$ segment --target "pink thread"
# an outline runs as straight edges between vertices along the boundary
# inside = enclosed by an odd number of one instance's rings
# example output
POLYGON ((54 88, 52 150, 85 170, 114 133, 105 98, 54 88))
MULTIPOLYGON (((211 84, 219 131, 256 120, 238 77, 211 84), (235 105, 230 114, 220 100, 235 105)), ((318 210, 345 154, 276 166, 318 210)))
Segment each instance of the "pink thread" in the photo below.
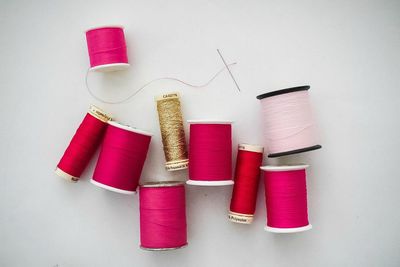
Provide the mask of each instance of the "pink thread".
POLYGON ((265 140, 270 157, 279 156, 307 151, 322 147, 317 144, 316 129, 312 113, 308 92, 309 86, 300 87, 285 89, 258 96, 257 98, 261 100, 262 110, 262 115, 264 127, 265 140))
POLYGON ((94 173, 92 181, 95 185, 102 187, 109 190, 121 193, 131 193, 135 192, 139 181, 146 158, 151 138, 151 134, 122 125, 115 122, 111 121, 105 134, 100 153, 94 173))
POLYGON ((277 167, 278 169, 274 169, 274 166, 269 166, 261 167, 264 171, 265 192, 267 212, 267 230, 271 230, 273 232, 296 232, 296 227, 298 231, 307 230, 311 228, 308 221, 307 200, 306 177, 306 173, 305 169, 308 165, 304 165, 291 171, 292 166, 282 167, 277 167), (286 229, 287 231, 276 229, 286 229))
POLYGON ((99 119, 89 112, 88 112, 74 135, 70 143, 64 153, 57 167, 61 172, 56 169, 56 173, 64 178, 74 182, 78 181, 84 170, 90 161, 98 147, 99 147, 107 127, 107 123, 99 119))
POLYGON ((224 185, 233 184, 232 177, 232 128, 230 123, 189 121, 190 125, 189 159, 189 175, 190 179, 187 184, 206 185, 224 185))
POLYGON ((140 231, 141 247, 146 249, 155 250, 164 250, 178 248, 187 245, 187 233, 185 199, 185 189, 183 183, 173 182, 167 183, 140 185, 139 195, 140 201, 140 231))
POLYGON ((121 63, 128 64, 127 50, 123 28, 115 26, 111 26, 109 27, 102 27, 89 30, 86 32, 86 36, 89 55, 90 61, 90 65, 93 69, 93 67, 111 64, 121 63))

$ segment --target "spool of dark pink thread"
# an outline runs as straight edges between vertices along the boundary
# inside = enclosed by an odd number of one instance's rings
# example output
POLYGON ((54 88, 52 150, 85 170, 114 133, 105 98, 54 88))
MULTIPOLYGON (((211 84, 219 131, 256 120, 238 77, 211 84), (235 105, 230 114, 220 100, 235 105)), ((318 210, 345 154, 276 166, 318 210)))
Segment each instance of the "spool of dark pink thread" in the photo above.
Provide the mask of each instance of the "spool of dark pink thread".
POLYGON ((257 145, 243 144, 239 144, 235 170, 234 187, 232 193, 230 208, 228 215, 229 220, 236 223, 247 224, 252 224, 253 219, 256 208, 256 203, 260 172, 260 167, 262 164, 264 147, 257 145))
POLYGON ((71 182, 77 182, 100 144, 107 126, 107 122, 111 119, 107 114, 100 109, 92 105, 91 105, 88 112, 76 132, 57 166, 55 173, 59 176, 71 182))
POLYGON ((128 68, 130 65, 128 62, 127 49, 123 26, 104 26, 87 30, 86 33, 87 44, 90 61, 90 70, 93 70, 105 72, 121 70, 128 68))
POLYGON ((262 166, 261 168, 264 172, 265 195, 267 211, 267 224, 264 230, 275 233, 291 233, 300 232, 312 229, 312 225, 308 222, 307 196, 306 179, 306 169, 309 165, 299 164, 300 165, 278 166, 262 166))
POLYGON ((97 164, 91 182, 95 185, 114 192, 126 194, 132 194, 136 191, 146 158, 152 134, 147 132, 126 126, 110 120, 107 130, 105 134, 97 164))
POLYGON ((189 179, 186 184, 205 186, 218 186, 231 185, 234 183, 232 179, 232 121, 197 120, 189 120, 190 128, 189 155, 189 179))
POLYGON ((187 228, 186 217, 185 188, 183 182, 161 182, 147 183, 139 187, 140 211, 140 236, 142 249, 156 251, 171 250, 185 247, 187 244, 187 228))

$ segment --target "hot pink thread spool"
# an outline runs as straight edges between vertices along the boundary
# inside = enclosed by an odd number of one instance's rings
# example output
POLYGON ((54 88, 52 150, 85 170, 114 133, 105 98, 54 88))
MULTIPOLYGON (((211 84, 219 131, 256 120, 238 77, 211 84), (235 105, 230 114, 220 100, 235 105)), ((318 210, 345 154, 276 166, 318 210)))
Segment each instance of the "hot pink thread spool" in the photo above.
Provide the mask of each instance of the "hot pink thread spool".
POLYGON ((152 250, 156 251, 163 250, 169 250, 181 248, 187 246, 187 232, 186 215, 185 192, 184 182, 159 182, 157 183, 147 183, 139 187, 140 209, 140 230, 141 248, 148 250, 152 250))
POLYGON ((107 127, 107 122, 111 119, 108 115, 98 108, 92 105, 91 105, 88 112, 76 132, 57 166, 55 173, 59 176, 71 182, 77 182, 99 146, 107 127))
POLYGON ((86 31, 86 35, 88 51, 90 60, 90 70, 94 70, 106 72, 109 71, 113 71, 125 69, 129 66, 127 52, 127 48, 124 33, 123 26, 105 26, 103 27, 93 28, 86 31))
POLYGON ((257 99, 261 100, 264 128, 265 140, 269 154, 268 157, 276 157, 309 151, 321 148, 317 141, 316 131, 308 93, 310 86, 302 86, 284 89, 267 93, 257 96, 257 99))
POLYGON ((110 120, 102 145, 100 153, 94 173, 93 178, 91 182, 95 185, 114 192, 126 194, 133 194, 136 190, 146 158, 152 134, 120 124, 110 120))
POLYGON ((267 215, 267 224, 265 228, 266 231, 277 233, 290 233, 306 231, 311 229, 312 227, 308 220, 307 201, 306 174, 306 169, 309 165, 294 165, 290 166, 265 166, 261 167, 264 172, 265 195, 266 199, 267 215))
POLYGON ((216 186, 231 185, 234 183, 232 179, 232 121, 191 120, 187 120, 190 125, 189 158, 189 179, 186 184, 205 186, 216 186))

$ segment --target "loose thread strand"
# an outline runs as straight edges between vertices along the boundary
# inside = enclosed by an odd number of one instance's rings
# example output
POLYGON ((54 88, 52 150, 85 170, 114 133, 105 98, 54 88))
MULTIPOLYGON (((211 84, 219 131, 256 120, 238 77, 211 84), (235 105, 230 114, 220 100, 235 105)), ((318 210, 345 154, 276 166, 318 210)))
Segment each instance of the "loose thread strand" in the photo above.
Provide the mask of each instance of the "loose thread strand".
POLYGON ((88 78, 90 70, 89 68, 86 73, 85 82, 87 90, 92 97, 101 102, 107 104, 121 104, 131 99, 148 86, 153 83, 158 81, 165 80, 175 81, 177 82, 193 88, 202 88, 207 86, 217 78, 221 73, 227 69, 229 72, 229 67, 237 64, 237 62, 232 62, 234 63, 227 64, 211 77, 206 83, 197 85, 172 77, 163 77, 154 79, 146 83, 127 97, 121 100, 117 101, 111 101, 105 100, 99 97, 95 94, 93 92, 89 86, 88 82, 88 78))

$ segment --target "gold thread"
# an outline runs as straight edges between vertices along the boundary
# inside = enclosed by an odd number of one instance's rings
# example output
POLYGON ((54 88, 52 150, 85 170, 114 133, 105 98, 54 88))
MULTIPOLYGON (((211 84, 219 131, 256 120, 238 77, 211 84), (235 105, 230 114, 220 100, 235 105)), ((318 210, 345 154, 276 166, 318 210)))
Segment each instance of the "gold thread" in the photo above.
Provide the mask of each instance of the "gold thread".
POLYGON ((181 110, 181 106, 178 93, 169 93, 155 98, 157 104, 157 108, 164 152, 166 162, 165 166, 168 171, 173 171, 187 168, 188 164, 185 135, 183 125, 183 119, 181 110))

